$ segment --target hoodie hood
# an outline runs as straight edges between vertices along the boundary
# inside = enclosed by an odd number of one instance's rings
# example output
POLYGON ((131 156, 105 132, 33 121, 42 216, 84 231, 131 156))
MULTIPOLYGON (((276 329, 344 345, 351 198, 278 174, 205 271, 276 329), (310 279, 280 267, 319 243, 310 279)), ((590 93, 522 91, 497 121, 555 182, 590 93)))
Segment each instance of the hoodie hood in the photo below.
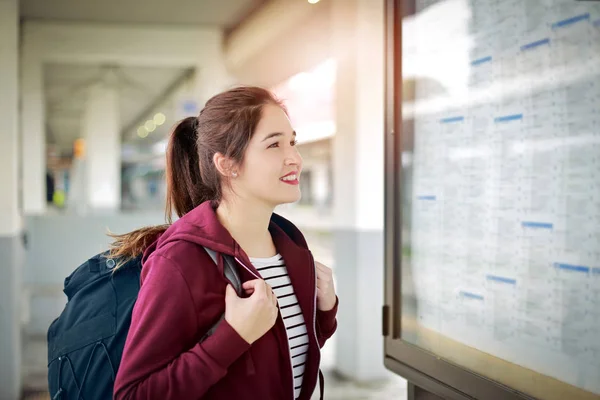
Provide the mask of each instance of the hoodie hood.
MULTIPOLYGON (((168 244, 175 241, 188 241, 211 249, 217 252, 235 257, 249 259, 224 226, 219 221, 211 201, 206 201, 176 221, 150 246, 145 250, 142 261, 145 262, 151 254, 168 244)), ((297 251, 308 251, 308 245, 302 233, 292 222, 273 212, 269 228, 275 244, 278 249, 282 246, 289 247, 295 247, 297 251)))

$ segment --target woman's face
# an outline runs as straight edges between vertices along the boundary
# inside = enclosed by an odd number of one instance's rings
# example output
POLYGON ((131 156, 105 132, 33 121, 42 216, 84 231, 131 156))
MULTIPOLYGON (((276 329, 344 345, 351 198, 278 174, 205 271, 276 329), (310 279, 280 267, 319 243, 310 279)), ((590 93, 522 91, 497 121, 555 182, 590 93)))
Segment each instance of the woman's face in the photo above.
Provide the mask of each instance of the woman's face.
POLYGON ((269 104, 263 107, 261 119, 250 141, 246 150, 243 163, 237 172, 237 176, 233 178, 232 183, 235 193, 242 198, 257 200, 271 207, 286 203, 291 203, 300 199, 301 194, 299 186, 299 182, 302 166, 302 159, 296 147, 296 135, 286 114, 279 106, 269 104))

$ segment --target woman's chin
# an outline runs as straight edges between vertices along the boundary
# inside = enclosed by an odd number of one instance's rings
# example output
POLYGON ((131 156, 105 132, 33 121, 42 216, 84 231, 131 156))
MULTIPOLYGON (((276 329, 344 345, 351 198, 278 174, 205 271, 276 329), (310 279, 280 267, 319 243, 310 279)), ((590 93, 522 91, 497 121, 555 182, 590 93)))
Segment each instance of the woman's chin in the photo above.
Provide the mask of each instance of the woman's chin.
POLYGON ((301 198, 301 193, 299 189, 297 189, 297 193, 293 194, 288 194, 280 196, 276 201, 275 199, 275 204, 280 205, 294 203, 300 200, 301 198))

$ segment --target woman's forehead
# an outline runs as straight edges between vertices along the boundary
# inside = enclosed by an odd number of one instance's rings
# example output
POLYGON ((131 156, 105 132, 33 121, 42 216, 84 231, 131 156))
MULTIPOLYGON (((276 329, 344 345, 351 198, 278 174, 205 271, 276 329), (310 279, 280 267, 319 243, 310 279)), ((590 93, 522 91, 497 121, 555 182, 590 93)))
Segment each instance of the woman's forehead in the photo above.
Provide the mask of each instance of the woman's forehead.
POLYGON ((256 131, 257 135, 262 135, 258 140, 262 140, 272 133, 282 133, 286 135, 290 135, 293 134, 293 129, 286 113, 278 106, 269 104, 264 107, 261 118, 257 126, 256 131))

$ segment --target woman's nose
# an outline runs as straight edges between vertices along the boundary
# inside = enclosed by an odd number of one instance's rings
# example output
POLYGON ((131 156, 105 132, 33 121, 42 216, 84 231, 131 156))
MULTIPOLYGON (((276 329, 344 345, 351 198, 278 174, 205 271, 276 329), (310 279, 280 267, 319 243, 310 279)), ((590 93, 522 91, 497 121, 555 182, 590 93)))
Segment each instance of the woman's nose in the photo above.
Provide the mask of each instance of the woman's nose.
POLYGON ((292 147, 288 152, 286 156, 286 164, 289 165, 301 165, 302 161, 302 159, 299 152, 298 151, 295 147, 292 147))

